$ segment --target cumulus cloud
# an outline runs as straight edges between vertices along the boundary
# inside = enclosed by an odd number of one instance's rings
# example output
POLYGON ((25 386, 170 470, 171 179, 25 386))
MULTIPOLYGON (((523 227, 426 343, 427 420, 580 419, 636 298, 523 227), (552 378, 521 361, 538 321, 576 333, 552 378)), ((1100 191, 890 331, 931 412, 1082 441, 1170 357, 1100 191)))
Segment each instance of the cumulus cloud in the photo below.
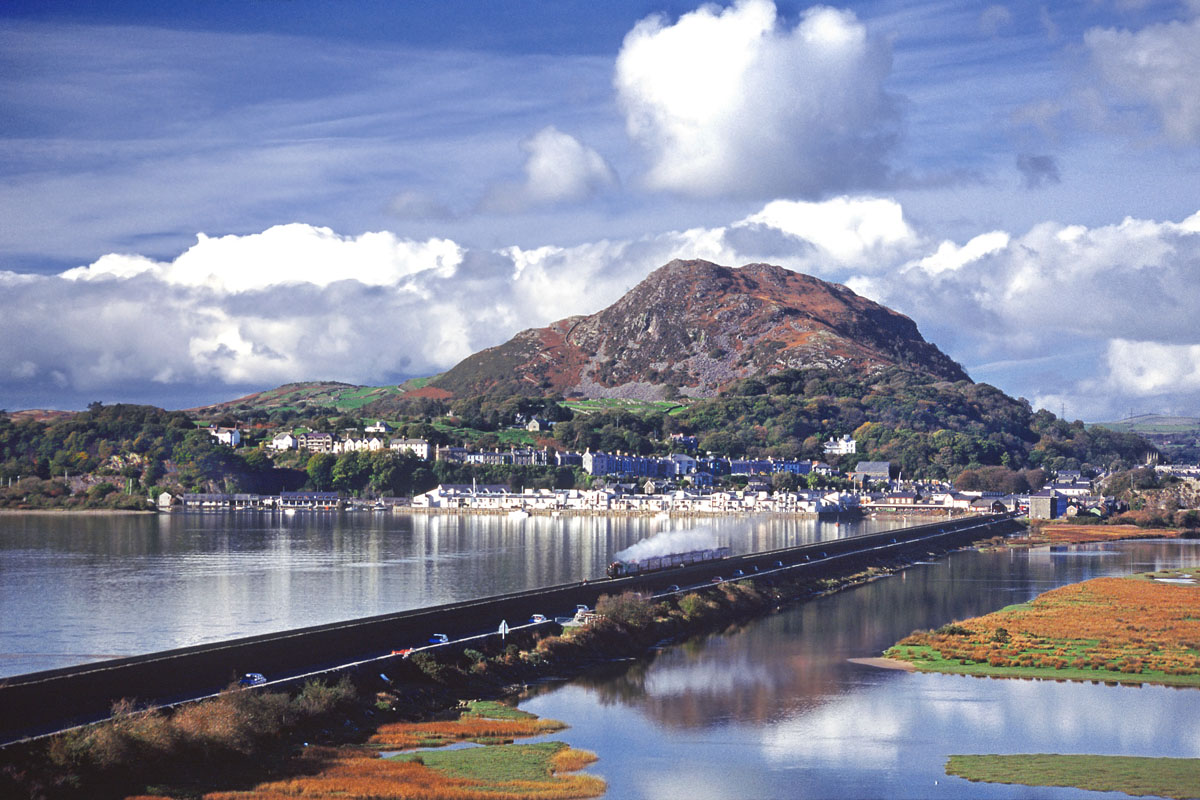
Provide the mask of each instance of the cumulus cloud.
POLYGON ((871 263, 884 264, 894 260, 896 253, 918 244, 918 236, 905 220, 900 204, 893 199, 843 196, 820 202, 778 200, 770 202, 760 211, 735 224, 737 228, 759 227, 783 233, 812 245, 817 249, 817 257, 832 260, 839 266, 868 267, 871 263))
POLYGON ((528 156, 524 166, 525 178, 522 184, 499 186, 490 192, 483 206, 490 211, 518 211, 529 207, 574 202, 588 198, 615 183, 615 174, 601 155, 571 135, 562 132, 553 126, 547 126, 521 145, 528 156))
POLYGON ((1194 309, 1200 307, 1200 213, 1179 222, 1127 219, 1115 225, 1092 227, 1045 222, 1018 236, 999 231, 978 235, 963 245, 942 241, 933 252, 895 272, 856 276, 847 282, 854 289, 916 317, 926 336, 967 365, 974 377, 991 380, 1016 393, 1088 410, 1092 419, 1126 409, 1123 398, 1155 396, 1163 409, 1185 409, 1197 402, 1194 363, 1197 340, 1194 309), (1006 384, 998 375, 1024 383, 1026 388, 1006 384))
POLYGON ((66 280, 93 281, 127 278, 146 273, 154 274, 166 283, 235 292, 259 289, 290 283, 304 283, 323 287, 339 280, 352 280, 371 286, 391 285, 408 276, 430 269, 445 277, 452 276, 463 256, 458 244, 446 239, 432 239, 422 242, 401 239, 389 232, 372 232, 353 237, 340 236, 328 228, 295 223, 275 226, 259 234, 214 237, 198 234, 196 243, 171 263, 161 263, 136 255, 108 254, 90 265, 65 271, 62 276, 66 280))
POLYGON ((820 6, 807 10, 792 29, 780 21, 771 0, 744 0, 724 10, 709 5, 682 16, 672 25, 659 15, 642 20, 627 34, 617 59, 614 82, 630 136, 645 149, 651 162, 645 181, 652 188, 697 196, 787 194, 809 196, 881 183, 888 172, 886 159, 898 136, 895 101, 882 89, 892 65, 887 43, 871 39, 853 13, 820 6))
POLYGON ((1131 341, 1123 339, 1114 339, 1108 344, 1107 361, 1109 371, 1108 380, 1111 387, 1140 396, 1151 396, 1179 392, 1200 390, 1200 344, 1173 345, 1150 341, 1131 341))
POLYGON ((1153 112, 1167 137, 1179 143, 1193 143, 1200 140, 1200 83, 1194 77, 1200 73, 1200 16, 1191 20, 1152 25, 1135 32, 1108 28, 1095 28, 1085 32, 1084 41, 1101 81, 1122 100, 1140 105, 1153 112))
POLYGON ((909 268, 917 268, 930 275, 936 275, 950 271, 956 271, 971 263, 977 262, 985 256, 1004 250, 1010 242, 1009 233, 1002 231, 994 231, 974 237, 961 247, 951 241, 943 241, 933 253, 910 265, 909 268))
POLYGON ((1160 410, 1193 408, 1200 397, 1200 345, 1194 313, 1200 306, 1200 212, 1179 222, 1130 219, 1096 228, 1045 221, 1022 233, 990 230, 960 242, 930 237, 889 198, 841 197, 822 202, 774 201, 730 224, 564 246, 467 249, 448 239, 406 240, 384 231, 348 236, 297 223, 246 236, 203 237, 171 262, 115 253, 52 277, 0 271, 0 389, 11 397, 18 387, 43 386, 51 397, 62 388, 129 400, 129 386, 271 386, 294 380, 331 379, 373 384, 444 370, 472 352, 500 343, 523 328, 598 310, 616 300, 656 268, 675 258, 700 258, 731 265, 765 260, 842 283, 915 319, 925 335, 980 378, 1016 394, 1084 410, 1092 419, 1127 409, 1130 400, 1153 402, 1160 410))

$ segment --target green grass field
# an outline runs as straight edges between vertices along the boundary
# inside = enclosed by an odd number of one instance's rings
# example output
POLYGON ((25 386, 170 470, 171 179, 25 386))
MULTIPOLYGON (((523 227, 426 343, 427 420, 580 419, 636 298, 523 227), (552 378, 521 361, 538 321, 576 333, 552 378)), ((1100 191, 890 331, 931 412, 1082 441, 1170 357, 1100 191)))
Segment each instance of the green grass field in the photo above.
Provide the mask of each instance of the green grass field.
POLYGON ((946 773, 972 781, 1037 786, 1071 787, 1092 791, 1114 791, 1136 796, 1150 795, 1174 798, 1200 798, 1200 759, 1156 758, 1090 755, 1018 754, 1014 755, 951 755, 946 766, 946 773))
POLYGON ((601 398, 595 399, 562 401, 562 404, 577 413, 587 414, 605 411, 626 411, 637 414, 659 413, 670 414, 677 413, 685 408, 685 404, 674 401, 644 401, 614 398, 601 398))
POLYGON ((490 745, 457 750, 439 751, 424 751, 417 754, 403 754, 394 757, 399 760, 412 760, 417 757, 427 766, 452 776, 490 782, 519 781, 544 781, 552 774, 552 757, 569 746, 562 742, 545 742, 530 744, 490 745))
MULTIPOLYGON (((1066 667, 1060 669, 1037 666, 995 666, 985 663, 974 662, 964 663, 956 659, 946 659, 937 651, 930 646, 896 645, 884 653, 887 657, 909 662, 920 671, 1003 678, 1032 678, 1058 680, 1095 681, 1099 682, 1133 684, 1149 683, 1172 686, 1200 687, 1200 675, 1173 675, 1159 671, 1145 670, 1135 675, 1112 670, 1066 667)), ((1068 649, 1066 659, 1072 659, 1082 654, 1081 648, 1092 642, 1081 640, 1076 648, 1068 649)))
POLYGON ((1200 434, 1200 418, 1162 415, 1140 415, 1129 419, 1107 422, 1091 423, 1086 427, 1100 427, 1115 431, 1149 434, 1200 434))
MULTIPOLYGON (((537 442, 534 434, 523 429, 504 429, 495 432, 502 446, 532 446, 537 442)), ((464 439, 472 443, 487 432, 472 428, 455 426, 449 424, 441 420, 435 420, 432 424, 437 429, 453 437, 464 439)))

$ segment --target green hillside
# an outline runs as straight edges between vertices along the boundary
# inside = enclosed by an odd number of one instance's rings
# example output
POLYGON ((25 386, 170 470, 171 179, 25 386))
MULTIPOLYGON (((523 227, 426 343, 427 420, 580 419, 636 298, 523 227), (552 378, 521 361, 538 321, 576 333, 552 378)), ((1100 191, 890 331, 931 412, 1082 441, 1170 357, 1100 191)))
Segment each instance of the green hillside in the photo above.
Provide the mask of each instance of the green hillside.
POLYGON ((1154 414, 1142 414, 1118 421, 1093 423, 1088 427, 1100 427, 1115 431, 1137 433, 1145 435, 1150 434, 1166 435, 1173 434, 1200 434, 1200 417, 1174 416, 1154 414))

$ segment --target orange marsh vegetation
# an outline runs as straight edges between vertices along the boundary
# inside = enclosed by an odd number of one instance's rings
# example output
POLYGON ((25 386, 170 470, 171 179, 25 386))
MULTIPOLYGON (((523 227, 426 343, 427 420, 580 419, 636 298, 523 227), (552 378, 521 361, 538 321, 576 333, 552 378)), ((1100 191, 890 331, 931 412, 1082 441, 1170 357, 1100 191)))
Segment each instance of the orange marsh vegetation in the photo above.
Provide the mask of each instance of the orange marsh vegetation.
POLYGON ((285 778, 265 782, 245 791, 224 791, 204 795, 205 800, 281 800, 335 798, 346 800, 390 800, 394 798, 429 800, 569 800, 596 797, 605 792, 605 781, 593 775, 571 774, 595 761, 595 755, 556 742, 497 746, 493 744, 560 730, 566 725, 492 703, 478 703, 456 720, 382 725, 366 746, 307 747, 292 774, 285 778), (474 741, 490 746, 454 752, 425 750, 407 757, 383 758, 378 751, 442 745, 462 741, 474 741), (504 718, 490 718, 487 714, 498 714, 504 718))
POLYGON ((899 642, 888 655, 914 663, 919 669, 1017 676, 1023 669, 1050 670, 1049 676, 1078 679, 1139 676, 1140 680, 1158 683, 1200 685, 1200 586, 1168 584, 1131 578, 1100 578, 1052 590, 1027 603, 976 618, 947 625, 935 631, 917 631, 899 642))
POLYGON ((1157 538, 1177 538, 1181 532, 1177 529, 1162 528, 1158 529, 1140 527, 1133 525, 1046 524, 1042 524, 1039 528, 1032 529, 1027 539, 1011 539, 1013 543, 1079 544, 1132 539, 1157 538))

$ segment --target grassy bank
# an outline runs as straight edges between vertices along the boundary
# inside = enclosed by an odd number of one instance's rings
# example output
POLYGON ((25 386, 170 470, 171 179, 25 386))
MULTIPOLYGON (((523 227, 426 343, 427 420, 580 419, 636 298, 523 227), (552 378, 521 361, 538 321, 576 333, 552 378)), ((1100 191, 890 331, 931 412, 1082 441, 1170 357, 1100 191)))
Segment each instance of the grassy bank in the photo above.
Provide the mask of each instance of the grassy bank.
POLYGON ((1087 755, 1017 754, 1013 755, 951 755, 946 766, 946 774, 964 778, 970 781, 1055 787, 1073 787, 1093 791, 1115 791, 1137 796, 1148 795, 1175 798, 1200 798, 1200 759, 1185 759, 1087 755))
POLYGON ((950 623, 934 631, 917 631, 901 640, 885 655, 911 663, 918 670, 999 677, 1024 677, 1200 686, 1200 586, 1196 586, 1196 572, 1157 573, 1151 578, 1100 578, 1052 590, 1025 604, 1014 605, 982 617, 950 623))

